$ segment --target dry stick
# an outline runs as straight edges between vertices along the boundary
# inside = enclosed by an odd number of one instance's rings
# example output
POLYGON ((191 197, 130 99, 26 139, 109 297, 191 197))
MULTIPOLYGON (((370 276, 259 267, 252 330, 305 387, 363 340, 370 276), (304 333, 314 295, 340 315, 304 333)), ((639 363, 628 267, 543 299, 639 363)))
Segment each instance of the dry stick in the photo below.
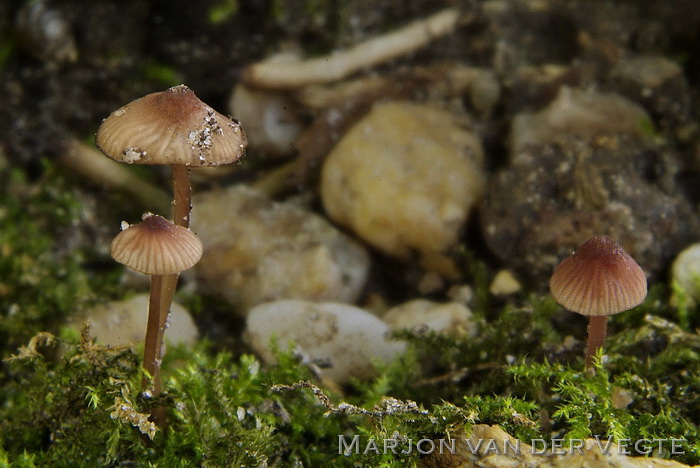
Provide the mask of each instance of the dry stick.
POLYGON ((607 329, 608 316, 590 316, 589 319, 587 344, 585 358, 585 368, 588 369, 592 367, 593 357, 599 348, 603 346, 605 340, 607 329))
POLYGON ((70 139, 64 142, 65 150, 58 159, 61 164, 88 178, 92 182, 123 191, 134 197, 145 206, 154 211, 161 211, 167 208, 170 203, 169 197, 166 192, 137 176, 128 168, 110 159, 103 157, 100 152, 76 140, 70 139))
POLYGON ((351 74, 406 54, 425 46, 436 38, 447 35, 454 30, 460 19, 460 12, 456 9, 448 8, 421 20, 416 21, 393 32, 360 43, 344 51, 336 52, 326 56, 299 62, 270 61, 253 64, 245 68, 242 73, 243 82, 252 87, 275 89, 292 89, 315 83, 328 83, 341 80, 351 74))

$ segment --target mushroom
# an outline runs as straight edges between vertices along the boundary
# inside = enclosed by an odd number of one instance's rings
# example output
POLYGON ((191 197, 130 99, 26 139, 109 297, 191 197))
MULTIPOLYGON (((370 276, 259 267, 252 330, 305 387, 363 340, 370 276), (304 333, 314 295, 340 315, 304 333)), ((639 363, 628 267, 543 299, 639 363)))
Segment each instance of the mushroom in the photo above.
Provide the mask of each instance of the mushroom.
MULTIPOLYGON (((111 243, 111 255, 118 262, 134 270, 151 276, 151 291, 144 354, 144 368, 151 377, 152 394, 156 395, 161 392, 160 369, 162 358, 163 335, 165 331, 169 306, 165 309, 160 303, 163 297, 163 288, 174 287, 163 280, 169 275, 176 275, 194 266, 202 256, 203 246, 198 237, 187 228, 176 225, 162 217, 151 213, 145 213, 140 223, 133 225, 122 222, 122 230, 111 243)), ((168 295, 172 298, 172 292, 168 295)))
MULTIPOLYGON (((161 92, 149 94, 122 107, 103 120, 96 134, 97 148, 113 160, 129 164, 170 164, 173 172, 173 222, 185 228, 189 227, 191 204, 190 167, 217 166, 235 162, 244 155, 247 141, 239 123, 220 114, 204 103, 186 85, 180 85, 161 92)), ((178 274, 169 274, 162 279, 159 317, 167 316, 178 279, 178 274)))
POLYGON ((594 353, 603 345, 606 334, 608 316, 633 308, 643 302, 647 292, 647 284, 644 272, 631 256, 625 252, 617 242, 606 236, 595 236, 584 243, 577 251, 561 262, 554 272, 550 280, 550 291, 555 300, 566 309, 589 317, 588 336, 585 358, 585 367, 590 369, 594 353))
POLYGON ((244 155, 247 141, 239 123, 217 112, 197 98, 193 91, 185 85, 179 85, 165 91, 149 94, 126 105, 115 111, 102 122, 96 134, 96 146, 110 159, 129 164, 170 164, 173 170, 174 211, 173 218, 175 224, 188 227, 191 207, 191 189, 189 181, 189 168, 229 164, 238 160, 244 155))

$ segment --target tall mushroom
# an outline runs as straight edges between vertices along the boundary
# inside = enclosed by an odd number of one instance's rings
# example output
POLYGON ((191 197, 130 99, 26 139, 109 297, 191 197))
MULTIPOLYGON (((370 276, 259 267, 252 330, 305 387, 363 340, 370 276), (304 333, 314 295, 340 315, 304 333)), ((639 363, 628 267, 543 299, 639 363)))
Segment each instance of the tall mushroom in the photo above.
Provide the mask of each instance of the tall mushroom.
POLYGON ((550 291, 555 300, 569 310, 589 317, 588 336, 585 358, 586 369, 592 366, 592 359, 597 349, 603 346, 607 329, 608 316, 633 308, 643 301, 647 293, 647 282, 644 272, 631 256, 624 251, 617 242, 606 236, 595 236, 581 245, 579 249, 559 264, 550 280, 550 291))
POLYGON ((151 276, 151 292, 144 353, 144 368, 152 376, 152 393, 156 395, 161 392, 160 365, 162 360, 163 337, 166 321, 161 315, 163 308, 160 303, 162 296, 163 279, 168 275, 178 274, 194 266, 200 260, 203 250, 202 244, 197 236, 185 227, 178 226, 162 217, 147 212, 140 223, 133 225, 123 224, 123 229, 114 239, 111 244, 111 255, 117 261, 134 270, 151 276))
MULTIPOLYGON (((126 105, 110 114, 101 124, 96 135, 96 146, 107 156, 115 161, 131 164, 170 164, 173 172, 173 221, 177 225, 189 228, 191 204, 190 167, 216 166, 233 163, 244 155, 247 141, 239 123, 217 112, 200 100, 191 89, 183 84, 161 92, 149 94, 126 105)), ((178 280, 178 274, 171 274, 163 278, 159 303, 162 309, 159 315, 162 320, 166 319, 178 280)))

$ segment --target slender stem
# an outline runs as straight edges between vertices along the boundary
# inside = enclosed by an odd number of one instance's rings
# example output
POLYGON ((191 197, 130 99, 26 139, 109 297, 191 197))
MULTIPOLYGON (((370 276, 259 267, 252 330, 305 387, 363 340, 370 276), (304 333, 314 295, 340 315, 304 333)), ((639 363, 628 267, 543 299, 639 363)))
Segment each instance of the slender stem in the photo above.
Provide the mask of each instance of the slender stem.
POLYGON ((172 165, 173 177, 173 192, 174 196, 173 205, 173 222, 178 225, 189 228, 191 203, 190 169, 182 165, 172 165))
POLYGON ((163 276, 154 274, 151 278, 151 293, 150 297, 147 327, 145 340, 144 359, 143 363, 144 369, 150 374, 151 379, 144 377, 142 385, 144 389, 148 388, 152 389, 153 394, 159 394, 161 390, 160 373, 160 366, 162 343, 162 339, 159 339, 159 333, 161 318, 161 305, 162 283, 163 276))
MULTIPOLYGON (((164 336, 171 305, 178 282, 178 274, 169 274, 171 275, 154 276, 152 280, 151 297, 147 330, 146 349, 149 354, 145 354, 144 361, 146 370, 153 376, 153 395, 159 395, 162 390, 160 375, 160 366, 162 361, 164 336), (151 342, 147 339, 151 336, 151 342)), ((173 165, 173 190, 174 194, 173 209, 173 215, 174 223, 189 228, 189 217, 191 206, 191 191, 189 179, 189 168, 178 165, 173 165)))
POLYGON ((589 316, 588 333, 588 337, 585 358, 585 367, 588 369, 592 367, 593 357, 599 348, 603 346, 606 337, 608 317, 606 316, 589 316))
POLYGON ((163 353, 164 334, 167 327, 167 322, 170 311, 170 302, 164 302, 164 298, 172 298, 178 275, 152 275, 151 280, 151 290, 144 354, 144 367, 151 377, 150 386, 148 379, 144 379, 143 389, 150 387, 153 395, 159 395, 163 389, 160 375, 163 353), (175 282, 171 281, 174 277, 175 282))

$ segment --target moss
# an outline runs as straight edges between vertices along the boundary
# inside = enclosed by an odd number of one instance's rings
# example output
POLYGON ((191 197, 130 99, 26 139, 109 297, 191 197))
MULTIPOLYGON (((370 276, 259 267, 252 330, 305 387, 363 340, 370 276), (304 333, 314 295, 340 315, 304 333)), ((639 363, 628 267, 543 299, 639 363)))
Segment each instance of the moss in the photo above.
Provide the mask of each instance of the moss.
POLYGON ((23 170, 12 169, 0 177, 0 184, 7 188, 0 194, 0 356, 5 356, 40 330, 57 330, 57 326, 70 314, 96 298, 92 291, 109 279, 109 276, 92 277, 84 269, 82 263, 86 260, 85 251, 74 250, 61 243, 60 239, 80 217, 81 206, 75 191, 70 188, 51 166, 45 164, 45 173, 41 180, 29 182, 23 170))
POLYGON ((595 374, 583 372, 580 360, 570 363, 538 362, 521 355, 517 364, 494 367, 487 370, 498 392, 489 392, 485 383, 462 382, 461 390, 441 391, 445 381, 425 379, 440 366, 419 368, 421 345, 436 346, 454 357, 453 347, 471 348, 462 342, 437 341, 437 336, 413 337, 413 352, 385 368, 377 379, 356 383, 342 394, 310 383, 314 376, 290 353, 277 353, 278 364, 266 369, 250 354, 236 358, 202 343, 195 350, 172 349, 164 366, 165 395, 150 400, 139 393, 140 380, 139 359, 130 350, 97 347, 84 335, 79 343, 64 342, 48 334, 38 335, 7 364, 11 383, 3 390, 6 403, 0 411, 3 456, 17 466, 27 466, 29 453, 36 466, 72 462, 79 466, 127 463, 167 466, 257 466, 264 464, 319 466, 412 466, 420 455, 408 445, 410 441, 448 437, 476 423, 500 424, 511 434, 524 440, 549 436, 580 438, 595 434, 620 438, 685 438, 683 461, 698 462, 698 429, 692 422, 698 417, 697 355, 698 337, 650 316, 633 341, 625 333, 612 337, 612 347, 635 346, 652 332, 666 336, 667 347, 650 359, 609 354, 605 363, 600 355, 595 374), (379 441, 396 439, 396 453, 370 450, 339 457, 338 435, 379 441), (168 427, 148 437, 150 430, 142 416, 163 405, 170 415, 168 427), (622 389, 632 396, 628 406, 616 401, 622 389), (454 398, 429 403, 430 396, 452 393, 454 398), (61 358, 52 358, 54 349, 63 349, 61 358), (398 398, 399 393, 413 396, 398 398))
POLYGON ((239 8, 238 2, 235 0, 221 0, 209 7, 208 15, 210 23, 215 24, 219 24, 228 20, 231 16, 235 15, 239 8))
MULTIPOLYGON (((193 349, 170 348, 163 369, 165 394, 153 399, 141 393, 140 357, 128 349, 98 347, 88 336, 58 329, 68 315, 90 303, 123 293, 116 290, 117 279, 110 273, 98 275, 88 269, 89 250, 56 245, 56 234, 70 228, 81 215, 80 196, 49 166, 44 181, 32 184, 21 171, 6 171, 0 176, 7 189, 0 197, 0 314, 0 336, 4 359, 0 372, 0 466, 198 466, 416 466, 420 453, 409 450, 411 441, 451 437, 476 424, 497 424, 519 439, 601 436, 619 439, 682 439, 680 462, 700 463, 700 435, 696 421, 700 420, 700 339, 695 308, 678 289, 655 285, 643 305, 612 318, 605 350, 592 373, 583 371, 584 319, 564 311, 549 297, 526 292, 504 303, 488 294, 489 268, 473 254, 464 253, 470 283, 475 286, 474 317, 480 332, 474 337, 402 332, 395 335, 409 343, 409 352, 391 364, 378 366, 379 376, 341 388, 318 380, 291 351, 277 353, 277 365, 264 367, 250 354, 235 355, 205 340, 193 349), (339 436, 360 436, 362 441, 396 441, 394 452, 363 446, 361 451, 339 455, 339 436), (159 430, 146 417, 155 408, 165 408, 169 424, 159 430), (668 304, 672 292, 676 298, 675 307, 668 304)), ((186 302, 203 315, 212 306, 208 299, 190 294, 186 302)))

